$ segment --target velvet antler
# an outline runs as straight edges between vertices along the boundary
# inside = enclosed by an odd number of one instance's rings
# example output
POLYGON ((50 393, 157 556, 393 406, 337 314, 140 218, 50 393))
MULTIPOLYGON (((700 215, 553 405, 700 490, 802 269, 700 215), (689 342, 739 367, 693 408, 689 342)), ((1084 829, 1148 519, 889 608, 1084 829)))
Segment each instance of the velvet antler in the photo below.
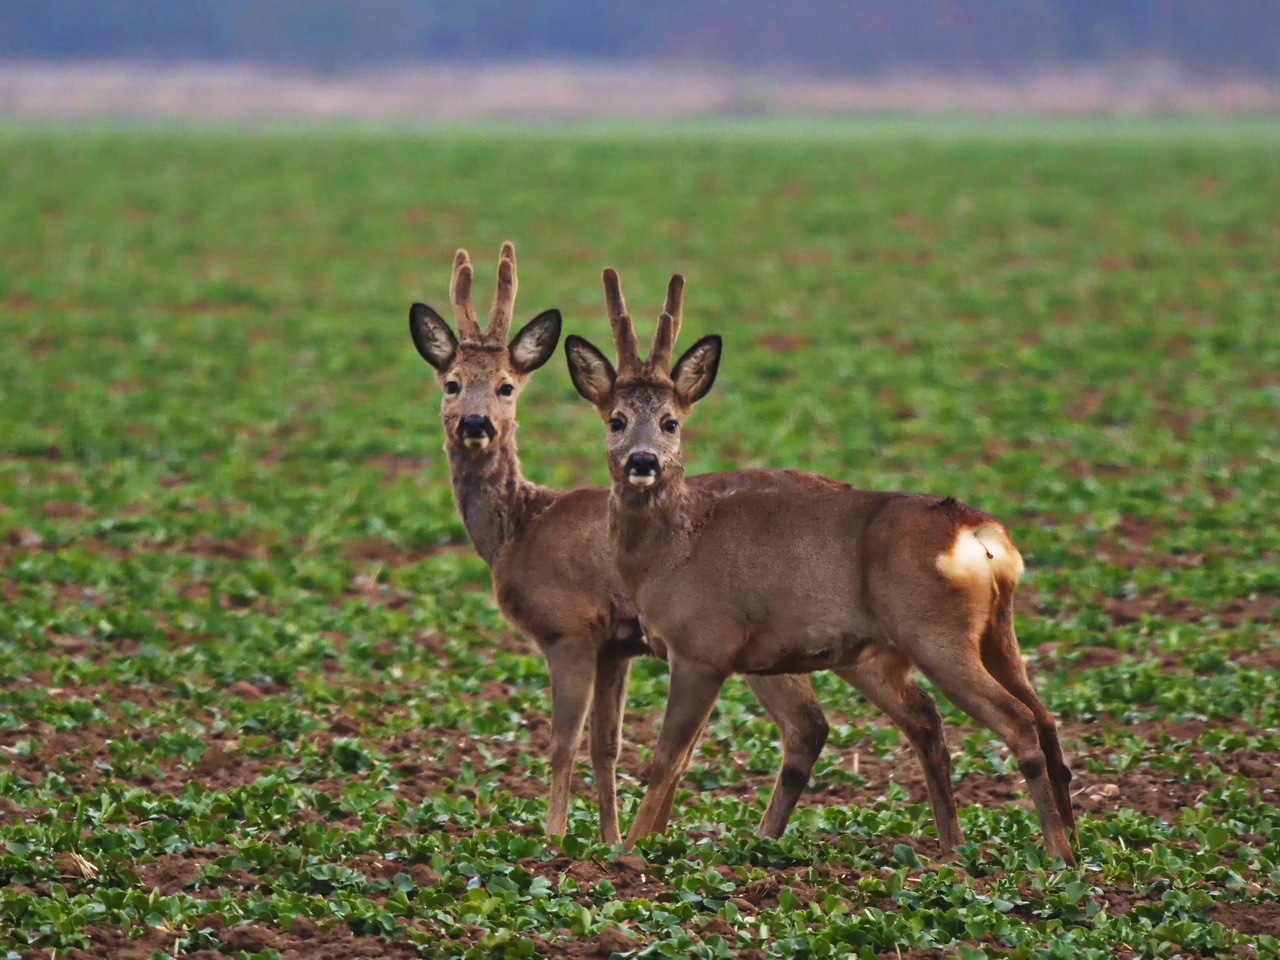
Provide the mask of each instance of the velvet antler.
POLYGON ((450 286, 450 298, 460 338, 465 340, 479 341, 483 339, 472 298, 473 271, 467 251, 460 248, 455 254, 453 270, 450 286))
POLYGON ((606 296, 606 309, 612 327, 617 354, 619 375, 636 375, 640 373, 642 364, 639 353, 638 343, 632 321, 626 310, 617 272, 612 268, 606 268, 603 274, 603 279, 606 296))
POLYGON ((684 284, 684 277, 679 274, 673 274, 669 282, 664 310, 659 318, 647 364, 653 370, 665 372, 670 365, 675 343, 678 336, 682 317, 682 303, 684 284))
POLYGON ((486 339, 499 344, 504 343, 508 335, 512 321, 517 288, 516 259, 514 243, 508 241, 503 243, 499 261, 495 294, 491 310, 489 324, 485 334, 486 339))

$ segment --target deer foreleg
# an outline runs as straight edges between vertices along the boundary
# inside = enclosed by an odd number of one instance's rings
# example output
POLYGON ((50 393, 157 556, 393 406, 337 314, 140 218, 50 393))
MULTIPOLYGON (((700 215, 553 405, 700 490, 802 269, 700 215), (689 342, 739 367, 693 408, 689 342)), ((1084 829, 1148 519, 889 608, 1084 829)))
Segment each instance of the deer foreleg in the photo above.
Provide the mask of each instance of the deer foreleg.
POLYGON ((616 781, 616 767, 620 748, 621 730, 630 662, 627 658, 611 658, 598 661, 589 731, 590 751, 598 799, 601 837, 604 843, 612 845, 621 841, 618 819, 616 781))
POLYGON ((726 676, 697 664, 672 658, 669 694, 663 724, 650 775, 649 784, 639 810, 627 837, 626 845, 629 849, 641 838, 653 832, 663 832, 669 819, 676 786, 683 773, 697 739, 707 721, 726 676))
POLYGON ((551 683, 552 709, 550 761, 551 779, 546 826, 547 836, 563 836, 567 831, 568 810, 572 794, 574 767, 589 703, 595 683, 596 663, 594 648, 571 647, 567 638, 562 638, 544 647, 551 683))

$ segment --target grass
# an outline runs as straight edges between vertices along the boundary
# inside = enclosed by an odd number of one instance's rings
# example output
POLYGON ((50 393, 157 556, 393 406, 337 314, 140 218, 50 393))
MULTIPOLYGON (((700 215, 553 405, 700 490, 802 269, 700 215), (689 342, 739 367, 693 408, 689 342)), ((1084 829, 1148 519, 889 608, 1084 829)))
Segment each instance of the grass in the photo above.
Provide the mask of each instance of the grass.
MULTIPOLYGON (((819 134, 598 131, 585 135, 301 131, 277 134, 7 130, 0 139, 0 945, 12 957, 608 956, 1105 958, 1280 955, 1280 700, 1275 696, 1280 536, 1280 141, 1254 125, 1153 133, 883 129, 819 134), (487 287, 500 240, 521 246, 519 319, 558 305, 570 330, 607 342, 598 272, 618 266, 637 317, 651 323, 671 270, 687 273, 686 337, 716 330, 728 340, 719 382, 685 435, 693 469, 779 464, 819 470, 864 486, 951 493, 1005 519, 1028 561, 1017 627, 1046 700, 1061 722, 1078 780, 1082 867, 1047 863, 1020 780, 1002 746, 946 708, 968 846, 954 863, 939 863, 918 768, 902 740, 837 679, 816 678, 834 733, 785 839, 752 836, 779 759, 774 731, 739 681, 727 687, 678 803, 678 829, 627 856, 596 844, 593 806, 580 798, 562 846, 542 838, 548 693, 544 667, 499 618, 450 499, 432 384, 404 329, 412 299, 443 305, 452 250, 469 246, 487 287)), ((604 481, 602 429, 556 360, 536 376, 521 405, 525 472, 555 486, 604 481)), ((661 663, 636 663, 623 764, 624 822, 634 810, 666 683, 661 663)))

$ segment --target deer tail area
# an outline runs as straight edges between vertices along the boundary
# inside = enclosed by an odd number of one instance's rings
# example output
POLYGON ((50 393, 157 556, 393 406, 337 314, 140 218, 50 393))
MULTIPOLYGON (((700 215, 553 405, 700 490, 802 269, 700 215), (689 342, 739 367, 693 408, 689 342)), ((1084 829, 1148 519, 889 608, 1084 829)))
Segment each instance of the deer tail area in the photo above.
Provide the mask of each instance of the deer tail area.
POLYGON ((960 525, 951 546, 937 557, 936 567, 952 585, 968 595, 976 626, 980 630, 1011 613, 1013 591, 1025 568, 1022 558, 1003 526, 995 520, 987 520, 976 524, 968 523, 960 525))

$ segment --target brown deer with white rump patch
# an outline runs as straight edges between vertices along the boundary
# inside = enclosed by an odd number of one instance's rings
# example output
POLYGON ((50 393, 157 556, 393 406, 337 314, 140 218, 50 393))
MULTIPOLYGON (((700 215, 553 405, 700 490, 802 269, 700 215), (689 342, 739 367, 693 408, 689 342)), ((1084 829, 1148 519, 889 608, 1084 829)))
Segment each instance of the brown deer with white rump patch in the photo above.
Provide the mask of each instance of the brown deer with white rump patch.
POLYGON ((606 303, 618 354, 617 371, 597 348, 576 335, 566 339, 572 382, 608 424, 607 459, 613 483, 609 506, 612 540, 620 576, 653 642, 666 645, 671 675, 668 704, 649 784, 626 843, 667 827, 675 789, 723 683, 730 675, 832 670, 864 694, 905 732, 923 765, 941 847, 947 852, 963 840, 951 792, 950 761, 936 704, 911 676, 919 668, 954 704, 1005 739, 1028 783, 1050 856, 1075 862, 1067 836, 1075 830, 1066 766, 1053 719, 1032 687, 1022 662, 1013 626, 1012 596, 1024 564, 1003 526, 997 520, 950 497, 864 491, 833 481, 709 496, 683 474, 680 424, 717 378, 721 338, 703 337, 670 366, 679 326, 683 279, 673 275, 648 360, 642 360, 615 271, 605 270, 606 303))
MULTIPOLYGON (((551 836, 566 833, 574 765, 588 708, 590 752, 598 796, 601 838, 607 843, 619 842, 615 780, 630 657, 649 651, 638 618, 614 567, 608 528, 608 487, 556 491, 529 482, 522 474, 516 446, 516 400, 528 377, 551 357, 559 341, 560 313, 551 309, 534 318, 507 343, 517 287, 515 249, 509 242, 502 247, 496 292, 488 328, 481 331, 471 296, 473 270, 465 250, 455 256, 449 295, 461 340, 433 308, 417 302, 410 310, 410 331, 418 352, 436 371, 444 391, 441 409, 455 500, 476 551, 491 566, 498 603, 505 617, 534 639, 546 660, 551 681, 551 782, 546 829, 551 836)), ((763 836, 780 837, 827 737, 827 724, 806 675, 749 678, 749 685, 778 725, 783 741, 783 766, 759 829, 763 836)), ((705 475, 696 485, 703 490, 780 486, 790 471, 744 470, 705 475)))

